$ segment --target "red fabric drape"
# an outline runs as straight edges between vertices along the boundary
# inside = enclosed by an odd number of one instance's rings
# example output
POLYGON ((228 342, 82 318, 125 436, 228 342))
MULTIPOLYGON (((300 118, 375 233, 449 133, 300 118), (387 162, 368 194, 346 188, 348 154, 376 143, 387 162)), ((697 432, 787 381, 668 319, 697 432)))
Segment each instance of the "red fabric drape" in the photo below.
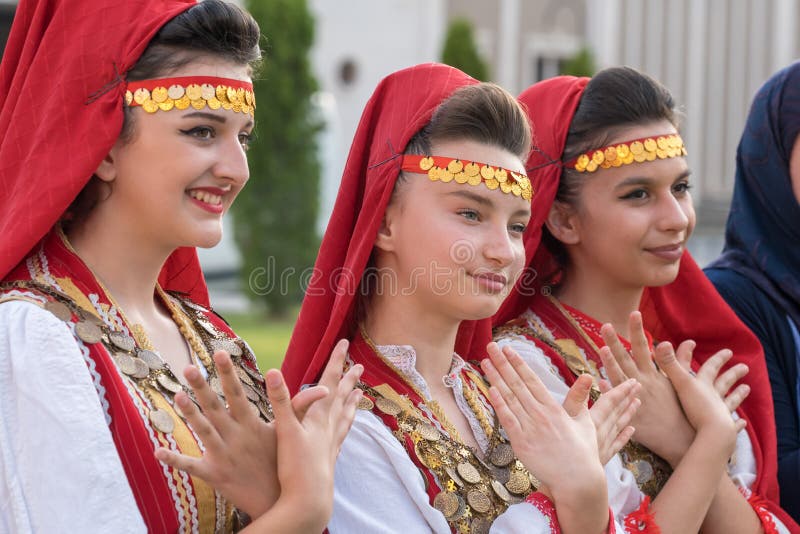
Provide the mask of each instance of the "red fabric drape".
MULTIPOLYGON (((94 171, 118 138, 123 120, 123 96, 126 88, 125 73, 134 65, 155 33, 168 21, 195 4, 194 0, 23 0, 19 3, 0 67, 0 198, 0 236, 0 279, 4 278, 50 230, 90 179, 94 171)), ((189 294, 197 303, 208 304, 207 291, 194 248, 177 251, 166 263, 160 280, 165 288, 189 294)))

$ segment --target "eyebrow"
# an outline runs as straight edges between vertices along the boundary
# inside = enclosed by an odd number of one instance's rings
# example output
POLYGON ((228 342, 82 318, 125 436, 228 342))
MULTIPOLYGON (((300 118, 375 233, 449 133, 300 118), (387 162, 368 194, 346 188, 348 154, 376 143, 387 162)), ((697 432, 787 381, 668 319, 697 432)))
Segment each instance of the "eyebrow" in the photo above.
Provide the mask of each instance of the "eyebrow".
MULTIPOLYGON (((614 189, 616 190, 635 185, 650 185, 656 180, 650 177, 640 176, 633 176, 625 179, 616 185, 614 189)), ((687 170, 678 175, 673 181, 674 183, 687 178, 691 175, 691 170, 687 169, 687 170)))
MULTIPOLYGON (((228 121, 225 116, 200 111, 196 111, 183 115, 183 118, 202 118, 220 123, 220 124, 224 124, 228 121)), ((254 125, 254 120, 250 120, 244 125, 246 129, 254 125)))
MULTIPOLYGON (((452 196, 461 197, 475 202, 488 208, 495 209, 495 203, 488 197, 467 191, 453 191, 446 193, 446 196, 452 196)), ((530 209, 518 209, 511 216, 523 216, 528 217, 532 214, 530 209)))

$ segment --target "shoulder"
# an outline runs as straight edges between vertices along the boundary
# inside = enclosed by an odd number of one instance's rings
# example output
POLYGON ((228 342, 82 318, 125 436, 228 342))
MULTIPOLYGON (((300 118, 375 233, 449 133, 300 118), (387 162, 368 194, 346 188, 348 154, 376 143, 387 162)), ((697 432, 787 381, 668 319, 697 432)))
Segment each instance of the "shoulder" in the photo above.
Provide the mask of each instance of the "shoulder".
POLYGON ((765 328, 782 330, 788 326, 781 311, 767 294, 766 294, 746 276, 727 269, 705 269, 705 273, 721 296, 743 321, 754 331, 761 330, 765 328))

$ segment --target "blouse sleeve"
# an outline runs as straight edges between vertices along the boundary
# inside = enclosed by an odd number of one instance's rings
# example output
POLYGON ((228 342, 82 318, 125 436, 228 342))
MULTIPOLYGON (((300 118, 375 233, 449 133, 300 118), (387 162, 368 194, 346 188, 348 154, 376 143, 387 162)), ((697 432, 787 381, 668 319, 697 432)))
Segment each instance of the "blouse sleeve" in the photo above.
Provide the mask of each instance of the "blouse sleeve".
POLYGON ((105 532, 145 533, 145 527, 118 455, 92 378, 80 349, 68 326, 35 304, 21 301, 11 301, 0 304, 0 532, 94 532, 100 524, 105 532))
MULTIPOLYGON (((359 411, 338 457, 335 474, 334 509, 328 528, 331 534, 358 532, 381 534, 403 534, 421 532, 433 532, 437 534, 449 534, 451 530, 443 515, 430 504, 423 477, 402 446, 383 423, 371 412, 359 411)), ((555 515, 542 512, 540 508, 528 502, 513 505, 494 522, 490 532, 494 534, 548 534, 559 531, 551 529, 555 515)))

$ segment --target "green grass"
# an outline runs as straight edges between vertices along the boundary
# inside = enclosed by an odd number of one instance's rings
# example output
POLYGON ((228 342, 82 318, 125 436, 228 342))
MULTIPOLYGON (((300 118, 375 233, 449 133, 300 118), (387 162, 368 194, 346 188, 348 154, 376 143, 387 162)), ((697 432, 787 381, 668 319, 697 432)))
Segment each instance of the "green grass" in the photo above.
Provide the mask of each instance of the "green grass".
POLYGON ((252 348, 258 361, 259 367, 263 373, 270 368, 279 368, 283 360, 295 321, 288 319, 272 319, 260 314, 225 314, 225 319, 229 322, 235 333, 245 340, 252 348))

